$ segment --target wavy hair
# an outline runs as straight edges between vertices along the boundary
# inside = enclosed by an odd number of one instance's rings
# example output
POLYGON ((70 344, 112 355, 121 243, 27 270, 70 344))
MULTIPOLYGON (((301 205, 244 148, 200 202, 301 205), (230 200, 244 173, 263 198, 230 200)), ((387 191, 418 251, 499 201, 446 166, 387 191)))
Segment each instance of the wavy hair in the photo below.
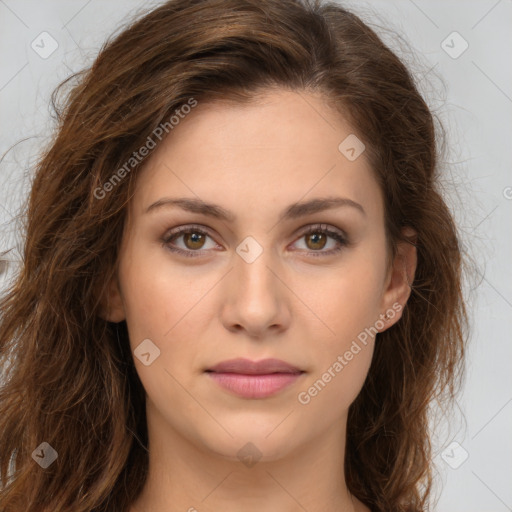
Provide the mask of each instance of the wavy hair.
POLYGON ((226 100, 245 103, 269 87, 320 93, 349 123, 367 147, 366 154, 383 194, 389 254, 394 256, 404 225, 415 229, 418 261, 411 294, 399 322, 378 336, 369 374, 348 415, 345 472, 349 491, 375 512, 417 512, 426 510, 433 487, 432 458, 427 415, 432 401, 451 403, 460 387, 464 369, 466 308, 462 292, 462 251, 455 223, 440 192, 439 133, 434 117, 405 65, 365 22, 336 3, 307 0, 172 0, 138 17, 106 41, 92 65, 61 83, 51 97, 58 121, 53 138, 39 158, 29 198, 25 206, 23 259, 19 270, 0 302, 0 364, 4 370, 0 391, 0 511, 5 512, 68 511, 125 512, 144 487, 148 464, 144 389, 135 370, 125 322, 115 324, 102 319, 100 302, 106 285, 115 274, 127 206, 133 194, 140 165, 125 173, 106 198, 100 199, 98 192, 156 129, 192 98, 197 101, 226 100), (44 471, 32 460, 32 453, 44 440, 57 450, 58 459, 44 471))

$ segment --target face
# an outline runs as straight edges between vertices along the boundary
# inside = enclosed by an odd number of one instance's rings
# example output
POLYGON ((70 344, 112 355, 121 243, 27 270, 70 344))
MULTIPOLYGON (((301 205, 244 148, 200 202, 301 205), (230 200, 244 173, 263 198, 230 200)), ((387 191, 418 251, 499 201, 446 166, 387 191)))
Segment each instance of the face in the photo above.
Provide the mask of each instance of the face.
POLYGON ((353 129, 317 95, 275 90, 246 106, 223 103, 199 104, 154 151, 138 178, 137 188, 130 205, 119 260, 118 278, 109 295, 108 318, 112 321, 126 320, 137 370, 146 392, 149 430, 163 428, 202 451, 209 451, 232 459, 250 441, 266 460, 274 460, 343 426, 349 407, 360 391, 370 367, 377 330, 383 331, 397 321, 408 294, 398 273, 387 267, 383 197, 363 152, 355 159, 353 129), (250 361, 246 366, 234 364, 213 368, 220 363, 240 358, 250 361), (276 358, 282 363, 254 366, 249 363, 276 358))

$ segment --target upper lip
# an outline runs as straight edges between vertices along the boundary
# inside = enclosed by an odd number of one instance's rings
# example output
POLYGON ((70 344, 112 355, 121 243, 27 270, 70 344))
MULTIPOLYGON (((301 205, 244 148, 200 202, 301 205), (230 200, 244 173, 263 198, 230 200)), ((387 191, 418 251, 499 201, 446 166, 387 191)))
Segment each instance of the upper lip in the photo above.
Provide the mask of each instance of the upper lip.
POLYGON ((237 358, 221 362, 207 369, 206 371, 221 373, 230 373, 245 374, 260 375, 276 373, 303 373, 300 369, 284 361, 274 358, 257 361, 241 358, 237 358))

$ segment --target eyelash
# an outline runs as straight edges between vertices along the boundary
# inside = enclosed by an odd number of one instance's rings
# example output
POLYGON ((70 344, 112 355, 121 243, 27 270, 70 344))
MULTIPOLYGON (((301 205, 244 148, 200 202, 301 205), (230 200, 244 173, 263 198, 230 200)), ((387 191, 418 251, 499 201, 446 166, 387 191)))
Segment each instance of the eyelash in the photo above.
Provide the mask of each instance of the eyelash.
MULTIPOLYGON (((198 233, 212 238, 209 233, 199 226, 195 225, 191 225, 177 228, 164 236, 161 240, 163 246, 172 252, 180 254, 189 257, 198 257, 209 250, 185 250, 175 247, 170 244, 171 240, 188 233, 198 233)), ((339 244, 337 248, 326 251, 306 251, 315 257, 329 256, 340 252, 344 247, 348 245, 348 240, 343 234, 330 228, 323 224, 319 224, 311 226, 299 236, 298 240, 312 233, 322 233, 336 240, 339 244)))

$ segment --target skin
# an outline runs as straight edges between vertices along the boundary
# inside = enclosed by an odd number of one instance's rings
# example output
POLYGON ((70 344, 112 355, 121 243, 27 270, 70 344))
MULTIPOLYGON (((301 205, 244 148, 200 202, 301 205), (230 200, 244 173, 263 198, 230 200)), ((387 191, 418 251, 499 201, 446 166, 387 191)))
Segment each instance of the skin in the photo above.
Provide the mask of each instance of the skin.
POLYGON ((377 324, 382 332, 400 319, 400 310, 390 320, 382 319, 385 311, 406 305, 416 264, 415 248, 409 244, 400 245, 396 260, 387 268, 382 195, 364 154, 350 162, 337 147, 354 130, 316 94, 270 88, 252 104, 200 103, 152 153, 138 179, 137 189, 129 207, 117 273, 105 301, 105 317, 115 323, 126 319, 132 351, 148 337, 161 352, 148 367, 134 357, 136 367, 147 394, 150 469, 145 488, 130 512, 207 511, 370 511, 347 490, 343 466, 348 408, 360 392, 368 372, 376 340, 372 335, 358 353, 305 405, 299 402, 298 393, 307 391, 345 351, 363 330, 377 324), (305 372, 292 386, 265 400, 240 398, 220 388, 203 370, 235 356, 256 360, 273 357, 287 361, 305 372), (170 206, 144 211, 159 198, 198 198, 220 205, 237 217, 235 221, 225 221, 170 206), (345 197, 362 205, 365 213, 346 205, 281 222, 278 215, 294 202, 335 196, 345 197), (171 252, 161 239, 173 228, 197 223, 209 232, 203 243, 179 235, 168 244, 203 254, 191 258, 171 252), (350 242, 337 253, 322 256, 339 245, 330 235, 325 242, 303 234, 306 227, 321 223, 345 232, 350 242), (248 235, 254 238, 264 251, 249 264, 235 250, 248 235), (251 468, 242 462, 236 453, 250 441, 261 457, 251 468))

